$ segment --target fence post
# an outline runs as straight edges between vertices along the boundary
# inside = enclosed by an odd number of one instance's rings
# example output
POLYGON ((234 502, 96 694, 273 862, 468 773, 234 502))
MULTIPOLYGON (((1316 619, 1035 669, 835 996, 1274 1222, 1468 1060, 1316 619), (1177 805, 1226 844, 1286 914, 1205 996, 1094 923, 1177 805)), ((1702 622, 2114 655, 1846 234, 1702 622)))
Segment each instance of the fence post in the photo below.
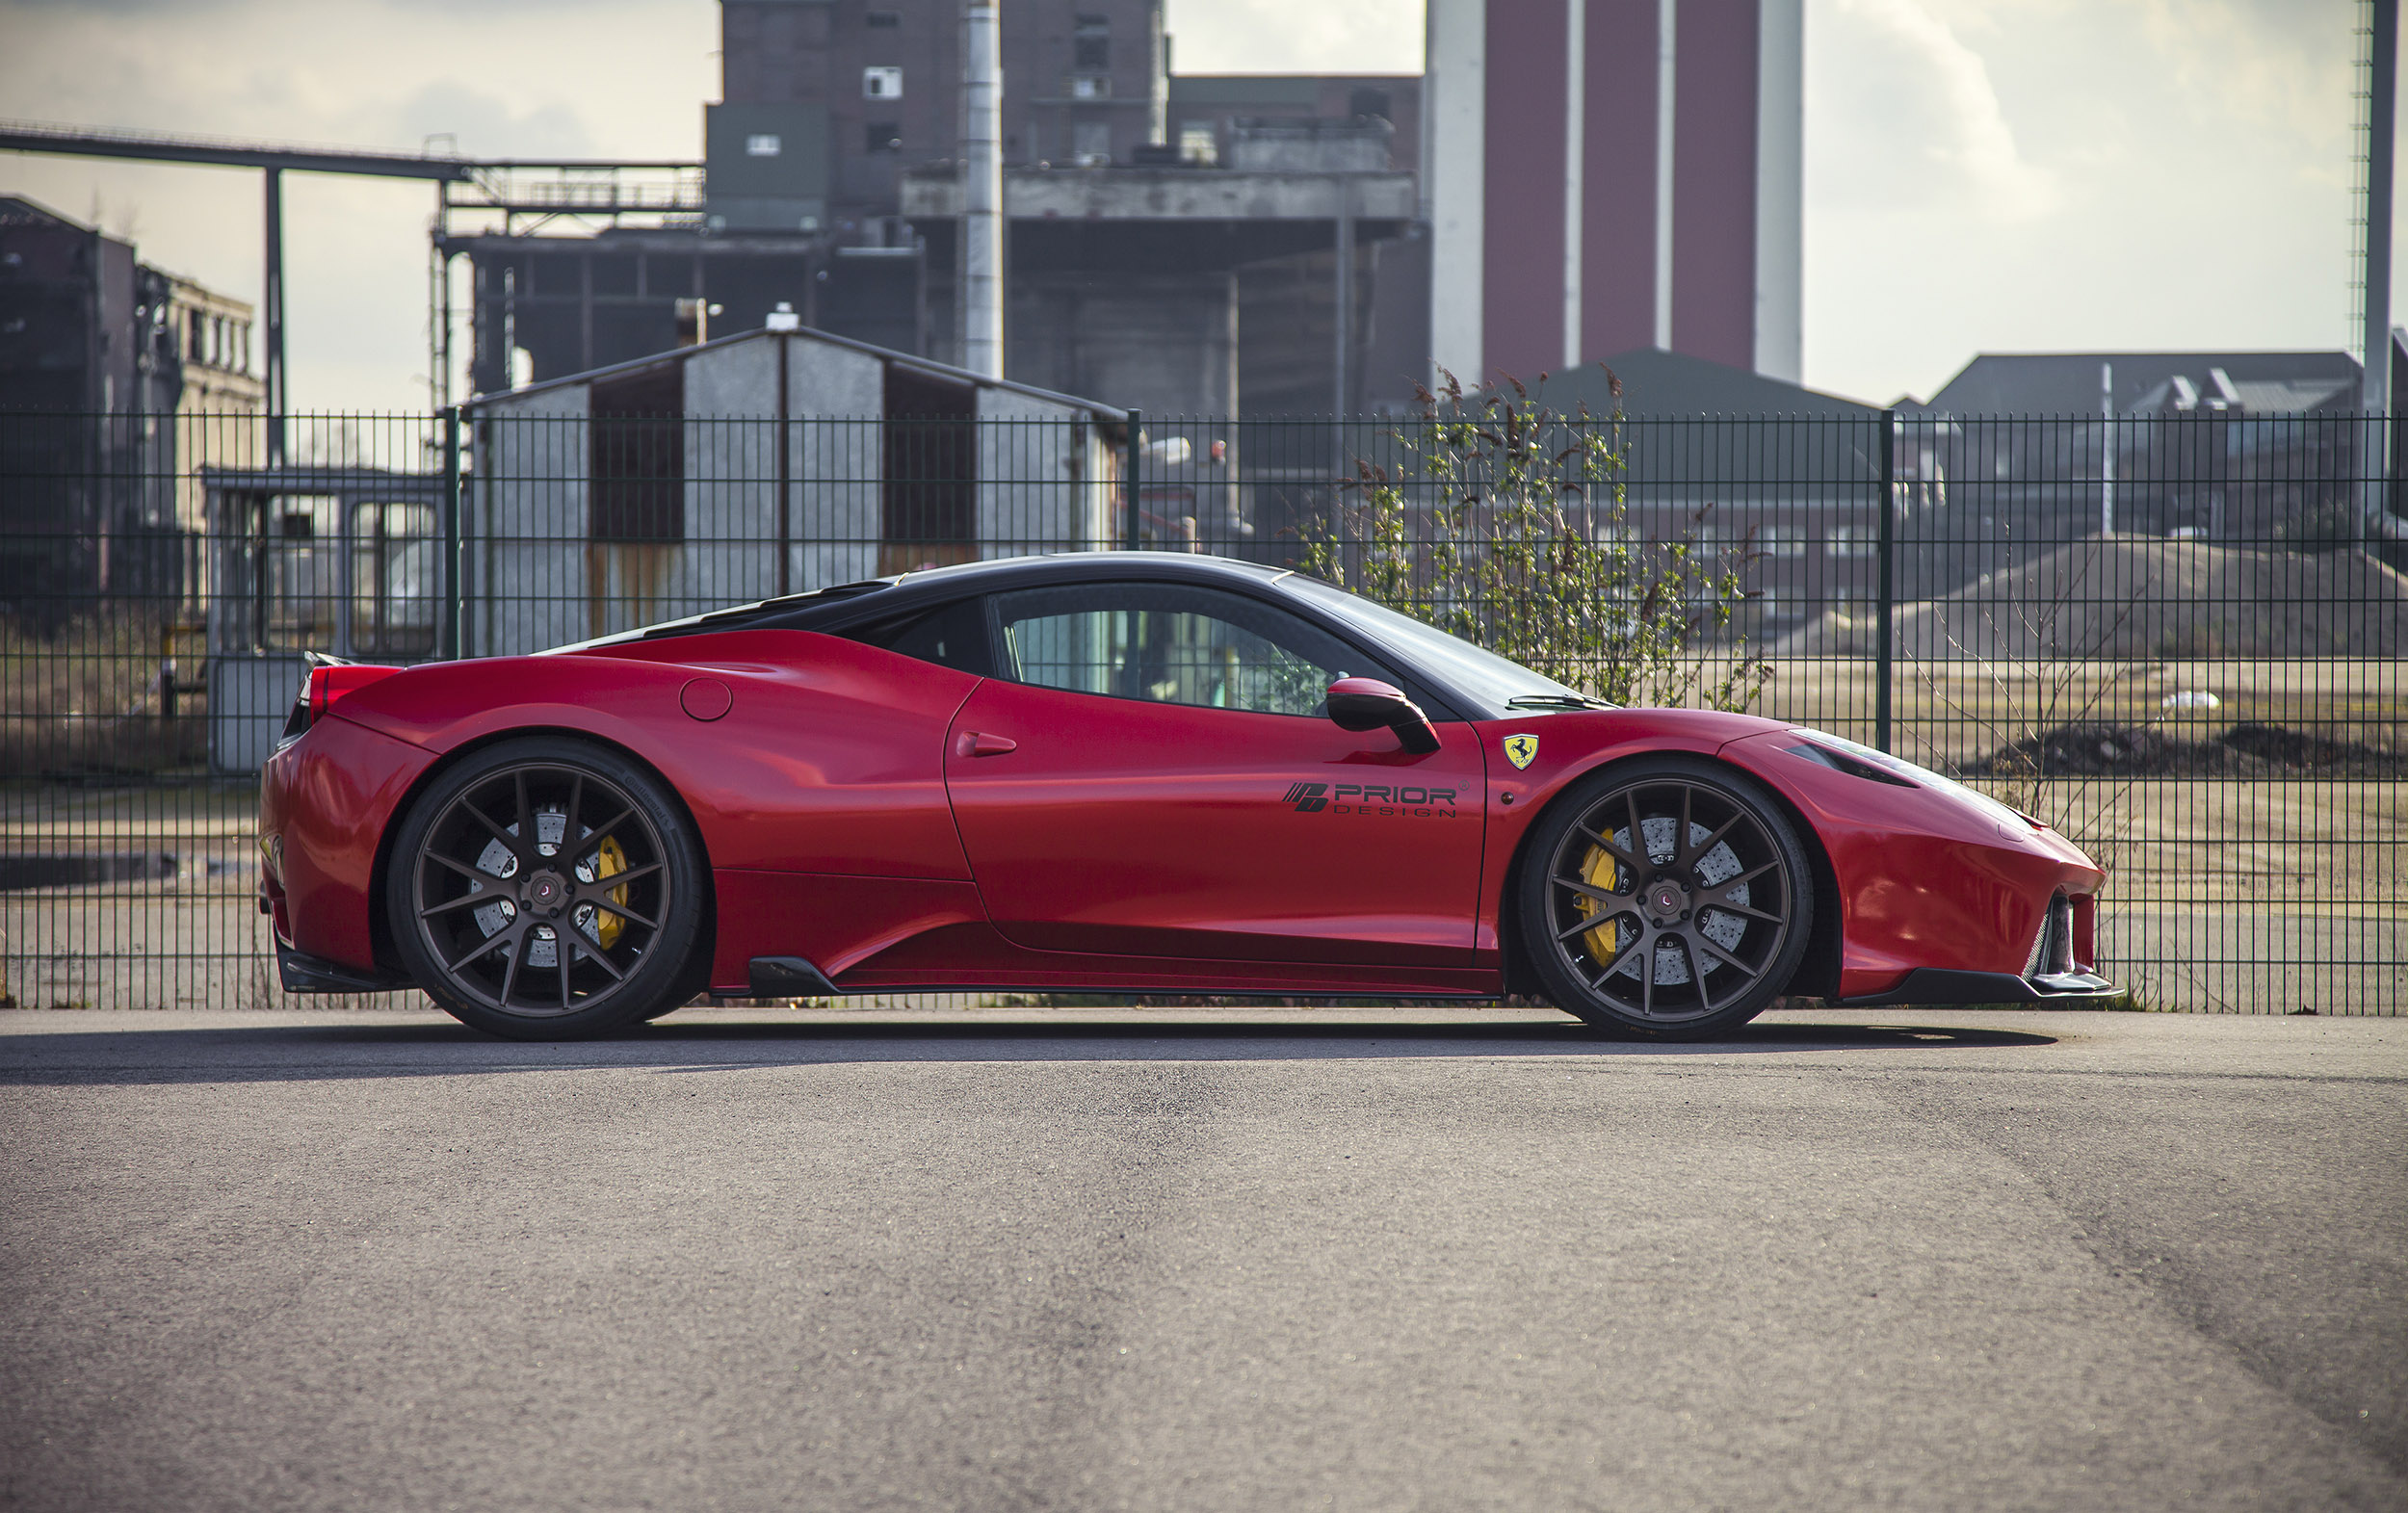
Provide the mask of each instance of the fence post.
POLYGON ((1877 619, 1875 662, 1874 748, 1889 753, 1893 740, 1893 686, 1895 644, 1895 444, 1898 411, 1886 408, 1880 416, 1878 509, 1877 516, 1877 619))
POLYGON ((1141 410, 1128 410, 1124 461, 1125 510, 1123 548, 1129 550, 1141 550, 1143 541, 1139 498, 1141 449, 1140 435, 1141 410))
POLYGON ((445 612, 441 626, 440 655, 446 660, 458 660, 464 649, 464 553, 459 430, 461 413, 457 405, 442 411, 444 485, 441 527, 444 545, 443 563, 445 612))

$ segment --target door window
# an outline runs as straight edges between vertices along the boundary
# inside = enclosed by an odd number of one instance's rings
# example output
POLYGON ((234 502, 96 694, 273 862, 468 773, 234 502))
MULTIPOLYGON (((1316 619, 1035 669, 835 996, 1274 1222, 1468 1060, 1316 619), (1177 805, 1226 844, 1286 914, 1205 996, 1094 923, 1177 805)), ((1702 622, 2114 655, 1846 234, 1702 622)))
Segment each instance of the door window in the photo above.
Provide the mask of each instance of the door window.
POLYGON ((1396 683, 1395 674, 1355 649, 1293 615, 1244 596, 1173 584, 1062 585, 997 596, 1004 676, 1040 687, 1155 702, 1310 717, 1323 717, 1326 686, 1344 676, 1366 676, 1396 683))

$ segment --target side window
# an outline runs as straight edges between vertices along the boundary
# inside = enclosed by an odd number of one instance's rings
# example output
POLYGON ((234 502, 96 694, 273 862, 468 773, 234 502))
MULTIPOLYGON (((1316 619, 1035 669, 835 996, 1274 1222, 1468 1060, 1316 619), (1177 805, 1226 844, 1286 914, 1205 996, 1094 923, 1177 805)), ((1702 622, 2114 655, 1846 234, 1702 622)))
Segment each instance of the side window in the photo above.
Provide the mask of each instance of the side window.
POLYGON ((844 634, 859 640, 903 655, 979 676, 989 676, 991 667, 982 602, 975 599, 955 602, 911 619, 885 623, 844 634))
POLYGON ((1065 586, 1003 594, 996 597, 1001 674, 1031 685, 1139 700, 1319 717, 1328 684, 1349 674, 1396 681, 1385 667, 1293 614, 1241 595, 1179 585, 1125 583, 1065 586))

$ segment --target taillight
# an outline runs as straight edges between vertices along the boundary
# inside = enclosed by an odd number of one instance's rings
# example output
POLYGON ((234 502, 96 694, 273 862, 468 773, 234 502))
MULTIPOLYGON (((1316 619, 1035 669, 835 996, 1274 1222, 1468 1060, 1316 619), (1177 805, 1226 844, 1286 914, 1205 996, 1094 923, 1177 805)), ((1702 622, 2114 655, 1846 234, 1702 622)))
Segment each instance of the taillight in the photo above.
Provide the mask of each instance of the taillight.
POLYGON ((311 721, 324 717, 331 705, 353 691, 403 670, 397 666, 358 665, 322 665, 313 667, 308 675, 306 697, 311 721))

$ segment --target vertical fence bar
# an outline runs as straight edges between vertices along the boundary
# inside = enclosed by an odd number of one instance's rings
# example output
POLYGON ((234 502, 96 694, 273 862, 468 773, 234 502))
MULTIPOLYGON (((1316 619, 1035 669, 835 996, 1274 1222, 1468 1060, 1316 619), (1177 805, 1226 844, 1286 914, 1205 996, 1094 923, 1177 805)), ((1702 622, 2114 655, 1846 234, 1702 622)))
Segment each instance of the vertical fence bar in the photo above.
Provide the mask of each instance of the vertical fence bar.
POLYGON ((1897 410, 1885 409, 1880 415, 1879 458, 1879 485, 1876 529, 1877 558, 1877 616, 1875 657, 1874 747, 1886 753, 1892 749, 1893 686, 1895 652, 1895 507, 1897 410))
POLYGON ((1124 549, 1139 550, 1144 545, 1140 511, 1141 411, 1131 408, 1127 413, 1127 425, 1124 447, 1124 488, 1125 492, 1124 549))
POLYGON ((440 528, 443 546, 442 568, 445 595, 439 654, 445 660, 456 660, 463 656, 465 602, 463 573, 465 561, 459 435, 460 412, 457 405, 441 412, 443 486, 440 528))

